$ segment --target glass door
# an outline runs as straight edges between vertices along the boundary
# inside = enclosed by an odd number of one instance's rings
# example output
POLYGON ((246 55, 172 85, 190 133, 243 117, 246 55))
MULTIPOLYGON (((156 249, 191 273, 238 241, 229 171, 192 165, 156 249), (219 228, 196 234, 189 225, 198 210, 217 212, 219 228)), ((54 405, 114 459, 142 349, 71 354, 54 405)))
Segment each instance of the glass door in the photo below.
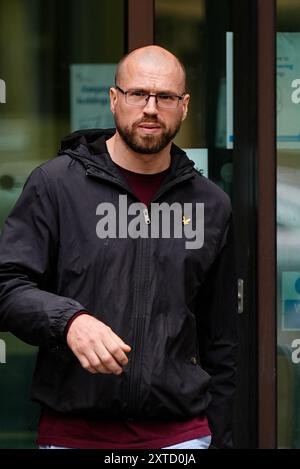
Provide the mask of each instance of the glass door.
MULTIPOLYGON (((185 0, 114 0, 25 0, 1 0, 0 5, 0 79, 6 83, 6 104, 0 104, 0 230, 4 219, 15 202, 30 171, 40 163, 55 156, 62 137, 75 129, 89 127, 110 126, 107 91, 112 81, 114 65, 127 50, 147 44, 156 43, 173 51, 186 64, 188 75, 188 90, 191 94, 190 111, 176 142, 187 151, 200 170, 219 185, 231 196, 234 207, 239 278, 243 281, 244 293, 239 317, 240 335, 240 364, 237 406, 235 418, 237 448, 255 447, 257 443, 257 399, 256 230, 257 190, 256 157, 256 75, 257 71, 256 42, 256 13, 254 0, 185 0)), ((27 346, 9 334, 0 333, 0 448, 15 448, 34 447, 38 408, 29 402, 30 383, 36 348, 27 346)))
POLYGON ((155 0, 155 43, 167 48, 180 58, 187 68, 187 90, 191 95, 188 117, 177 137, 176 143, 185 149, 191 158, 196 160, 196 167, 225 190, 228 194, 232 195, 233 102, 233 66, 232 59, 233 51, 232 14, 231 1, 218 2, 201 0, 197 1, 191 0, 183 2, 179 0, 155 0))
MULTIPOLYGON (((125 36, 126 2, 117 0, 25 0, 1 0, 0 5, 0 78, 6 85, 6 102, 0 105, 0 231, 4 220, 17 199, 28 174, 38 165, 56 155, 61 138, 76 129, 91 127, 111 127, 113 122, 109 112, 108 91, 113 82, 115 64, 126 51, 125 36)), ((30 384, 36 349, 27 345, 8 333, 0 333, 0 448, 27 448, 35 446, 35 433, 39 408, 30 402, 30 384)))
POLYGON ((256 201, 255 197, 257 177, 255 167, 256 149, 256 67, 257 61, 256 48, 256 18, 255 3, 251 0, 241 2, 237 0, 188 0, 184 2, 177 0, 155 0, 155 43, 169 49, 179 57, 187 68, 188 91, 191 95, 189 114, 175 141, 184 148, 200 170, 228 193, 232 200, 235 223, 237 255, 237 269, 241 287, 241 302, 238 316, 240 340, 240 348, 237 403, 235 415, 235 447, 248 448, 257 446, 257 385, 256 292, 256 272, 255 268, 256 256, 256 201))
POLYGON ((278 397, 277 401, 278 415, 278 448, 300 448, 300 123, 300 3, 296 0, 277 0, 277 7, 277 337, 278 397))

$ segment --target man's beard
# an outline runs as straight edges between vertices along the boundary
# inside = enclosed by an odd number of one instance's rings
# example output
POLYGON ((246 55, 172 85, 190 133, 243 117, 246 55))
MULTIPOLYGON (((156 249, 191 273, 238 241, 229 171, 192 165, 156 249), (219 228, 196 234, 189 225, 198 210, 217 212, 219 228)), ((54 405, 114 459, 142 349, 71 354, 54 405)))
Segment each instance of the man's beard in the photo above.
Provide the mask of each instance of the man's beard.
POLYGON ((157 120, 145 119, 145 118, 133 124, 131 129, 127 126, 122 127, 119 122, 117 116, 115 116, 116 129, 130 149, 137 153, 144 154, 154 154, 159 152, 165 148, 174 138, 178 132, 181 126, 181 122, 180 120, 173 129, 166 130, 162 123, 157 120), (162 133, 159 135, 146 135, 142 136, 137 134, 137 127, 144 123, 159 123, 162 129, 162 133))

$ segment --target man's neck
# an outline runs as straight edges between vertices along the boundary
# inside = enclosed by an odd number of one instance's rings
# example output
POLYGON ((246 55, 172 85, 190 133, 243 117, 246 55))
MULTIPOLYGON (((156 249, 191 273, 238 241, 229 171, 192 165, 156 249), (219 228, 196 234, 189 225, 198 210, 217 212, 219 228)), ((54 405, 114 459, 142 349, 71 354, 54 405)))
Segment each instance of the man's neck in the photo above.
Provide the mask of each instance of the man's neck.
POLYGON ((129 148, 117 132, 115 135, 106 141, 107 147, 112 160, 121 167, 136 173, 145 174, 153 174, 161 172, 167 169, 170 165, 170 153, 171 143, 160 152, 153 154, 143 154, 135 152, 129 148))

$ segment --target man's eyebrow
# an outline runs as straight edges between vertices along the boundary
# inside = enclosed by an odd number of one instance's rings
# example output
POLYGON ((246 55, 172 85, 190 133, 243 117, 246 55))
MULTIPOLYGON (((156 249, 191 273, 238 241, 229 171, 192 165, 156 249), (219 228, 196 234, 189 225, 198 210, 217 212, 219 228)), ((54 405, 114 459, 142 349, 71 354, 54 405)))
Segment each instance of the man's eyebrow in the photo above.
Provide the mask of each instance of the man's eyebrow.
MULTIPOLYGON (((161 89, 163 90, 159 90, 154 93, 153 94, 163 94, 176 95, 176 96, 181 94, 178 94, 174 91, 173 91, 166 89, 161 89)), ((138 87, 138 86, 136 87, 132 87, 127 90, 130 91, 138 91, 146 93, 148 93, 152 94, 149 90, 143 87, 138 87)))

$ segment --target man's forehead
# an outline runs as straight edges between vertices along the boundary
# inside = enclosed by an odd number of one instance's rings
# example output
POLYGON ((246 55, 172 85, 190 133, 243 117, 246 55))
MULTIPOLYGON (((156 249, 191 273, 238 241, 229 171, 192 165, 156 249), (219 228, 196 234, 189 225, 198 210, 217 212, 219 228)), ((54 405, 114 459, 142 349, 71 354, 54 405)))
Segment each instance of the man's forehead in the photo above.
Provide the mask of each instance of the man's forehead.
POLYGON ((158 85, 167 89, 172 85, 175 86, 180 86, 184 81, 184 75, 180 68, 180 66, 174 63, 172 64, 166 64, 162 62, 155 63, 151 61, 129 61, 124 64, 120 72, 121 79, 127 82, 129 81, 138 85, 142 86, 147 83, 147 86, 152 85, 158 85))
POLYGON ((177 73, 181 68, 179 64, 176 60, 172 58, 168 60, 161 55, 157 54, 152 54, 148 55, 144 54, 142 55, 136 55, 130 56, 125 60, 123 65, 124 69, 134 70, 137 69, 141 72, 145 71, 145 72, 149 73, 154 72, 158 72, 161 74, 173 73, 177 73))
POLYGON ((152 82, 153 86, 165 86, 169 89, 170 86, 175 87, 185 88, 185 72, 184 67, 176 56, 160 46, 153 45, 151 46, 147 46, 133 51, 123 58, 118 65, 116 73, 116 83, 121 81, 126 83, 130 81, 135 82, 139 77, 142 84, 144 79, 145 80, 152 82))

